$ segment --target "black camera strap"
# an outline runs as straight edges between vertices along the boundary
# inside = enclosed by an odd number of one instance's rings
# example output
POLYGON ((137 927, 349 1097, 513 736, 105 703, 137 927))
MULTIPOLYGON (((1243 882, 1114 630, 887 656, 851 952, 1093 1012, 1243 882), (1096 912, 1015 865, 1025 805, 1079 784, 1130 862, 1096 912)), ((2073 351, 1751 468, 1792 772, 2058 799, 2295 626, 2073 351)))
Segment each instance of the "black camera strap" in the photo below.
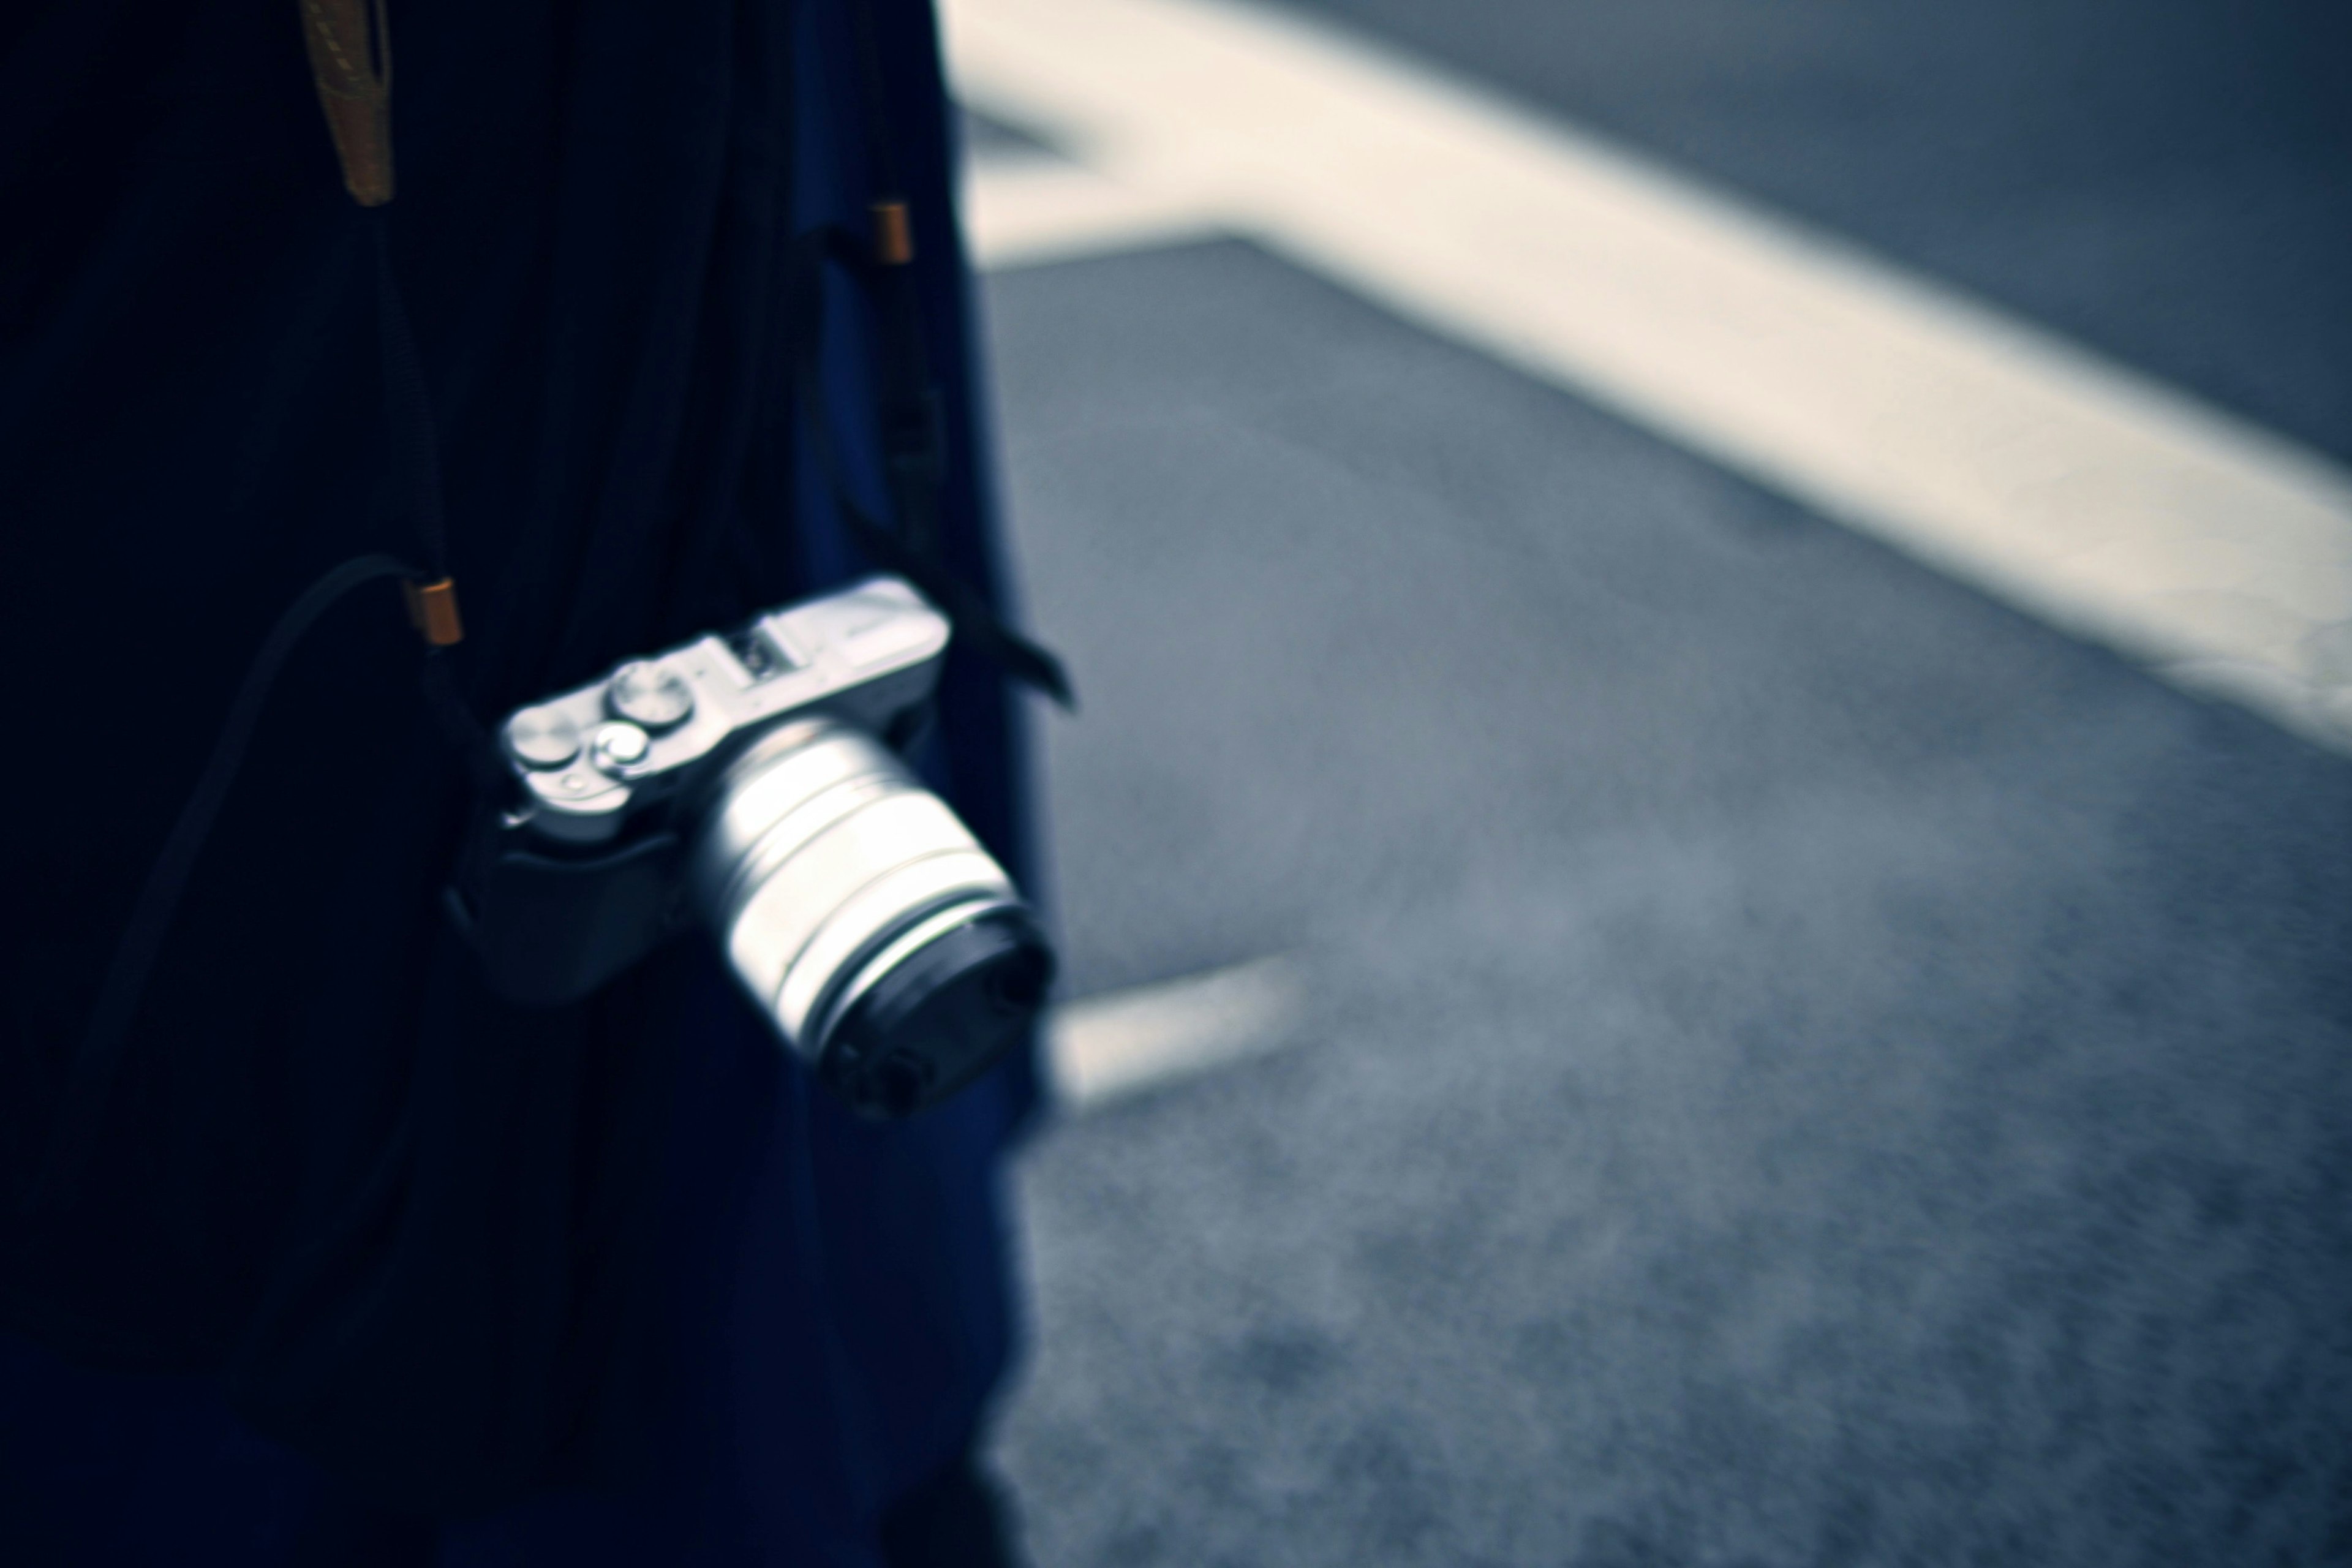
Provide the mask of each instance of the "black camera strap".
POLYGON ((1074 710, 1075 698, 1064 667, 1055 655, 1008 627, 982 595, 948 567, 939 524, 940 499, 948 474, 940 393, 928 368, 921 306, 911 265, 915 255, 915 226, 898 174, 872 0, 851 4, 872 188, 869 236, 859 237, 836 225, 801 235, 790 258, 788 320, 796 354, 794 395, 804 428, 845 527, 856 543, 879 564, 913 583, 950 620, 959 639, 1016 680, 1074 710), (863 286, 871 303, 877 334, 877 424, 885 483, 896 527, 886 526, 859 501, 827 420, 823 374, 824 273, 829 263, 863 286))
POLYGON ((344 562, 310 584, 280 616, 248 668, 206 762, 142 887, 129 924, 117 942, 86 1030, 71 1059, 58 1116, 46 1153, 25 1206, 36 1210, 67 1202, 76 1186, 113 1084, 144 990, 202 849, 235 781, 275 679, 308 630, 352 589, 386 578, 414 580, 415 567, 391 556, 373 555, 344 562))
POLYGON ((309 630, 353 590, 383 580, 400 582, 411 621, 426 647, 421 679, 429 711, 480 783, 497 777, 486 734, 457 690, 444 653, 463 637, 448 558, 436 442, 420 362, 392 261, 385 206, 393 194, 388 112, 390 58, 380 0, 301 0, 315 79, 351 194, 362 208, 373 258, 393 508, 414 523, 425 566, 376 552, 342 562, 314 581, 281 613, 247 667, 195 784, 150 868, 109 963, 89 1024, 68 1063, 56 1122, 24 1207, 33 1212, 66 1204, 79 1184, 150 979, 199 858, 240 771, 275 683, 309 630))
MULTIPOLYGON (((886 476, 898 526, 887 526, 861 501, 833 435, 823 383, 824 273, 828 262, 863 281, 884 269, 872 261, 864 240, 836 225, 801 235, 791 257, 791 321, 797 349, 794 393, 809 448, 821 465, 840 517, 852 540, 877 563, 911 582, 947 616, 958 638, 1014 679, 1071 710, 1076 700, 1058 658, 1004 626, 985 597, 944 564, 938 537, 938 496, 945 477, 938 395, 918 376, 886 373, 879 423, 886 476), (890 382, 900 381, 910 390, 893 394, 890 382)), ((901 279, 887 279, 877 292, 885 303, 901 279)))

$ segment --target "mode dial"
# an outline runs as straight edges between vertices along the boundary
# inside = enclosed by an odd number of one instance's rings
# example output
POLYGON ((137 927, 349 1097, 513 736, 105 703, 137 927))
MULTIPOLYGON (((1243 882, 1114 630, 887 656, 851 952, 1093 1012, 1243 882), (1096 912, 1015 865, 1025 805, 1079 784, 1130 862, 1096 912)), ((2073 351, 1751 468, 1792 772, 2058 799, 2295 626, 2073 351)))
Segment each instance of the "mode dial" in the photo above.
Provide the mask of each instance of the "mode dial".
POLYGON ((616 668, 606 688, 606 704, 612 714, 657 734, 685 721, 694 711, 693 693, 686 682, 665 666, 650 661, 632 661, 616 668))

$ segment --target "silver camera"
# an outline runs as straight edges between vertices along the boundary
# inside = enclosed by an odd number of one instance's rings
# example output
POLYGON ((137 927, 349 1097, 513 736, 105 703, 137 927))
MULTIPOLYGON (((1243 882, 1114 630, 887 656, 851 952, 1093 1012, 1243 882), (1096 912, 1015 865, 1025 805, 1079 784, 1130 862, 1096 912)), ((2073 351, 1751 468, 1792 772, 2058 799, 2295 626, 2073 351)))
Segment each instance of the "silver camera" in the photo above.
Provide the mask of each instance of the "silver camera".
POLYGON ((953 1092, 1024 1036, 1040 1008, 1055 966, 1051 950, 1004 870, 897 755, 926 716, 950 635, 949 622, 900 579, 879 577, 616 668, 606 679, 514 712, 499 731, 518 803, 484 826, 451 893, 453 913, 481 955, 492 987, 519 1003, 558 1004, 588 994, 695 918, 713 931, 733 972, 787 1046, 864 1114, 902 1116, 953 1092))

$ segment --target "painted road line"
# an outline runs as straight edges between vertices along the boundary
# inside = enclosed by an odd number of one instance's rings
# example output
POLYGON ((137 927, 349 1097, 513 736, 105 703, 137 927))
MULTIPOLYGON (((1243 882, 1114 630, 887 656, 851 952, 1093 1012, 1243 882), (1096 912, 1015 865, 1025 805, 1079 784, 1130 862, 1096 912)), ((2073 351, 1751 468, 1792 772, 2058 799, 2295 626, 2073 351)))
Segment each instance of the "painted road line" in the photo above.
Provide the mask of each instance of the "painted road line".
POLYGON ((2332 461, 2016 320, 1575 130, 1320 25, 1223 0, 942 0, 958 91, 979 109, 1042 126, 1108 184, 1248 236, 1415 321, 1568 389, 2075 633, 2116 646, 2198 689, 2231 697, 2337 748, 2352 749, 2352 478, 2332 461))
POLYGON ((961 195, 966 237, 976 264, 987 269, 1025 266, 1184 242, 1212 237, 1220 229, 1214 213, 1179 194, 1125 186, 1081 166, 1035 158, 977 159, 967 173, 961 195))
POLYGON ((1064 1005, 1049 1014, 1045 1035, 1048 1066, 1055 1096, 1063 1106, 1080 1111, 1272 1048, 1284 1043, 1304 1014, 1305 984, 1296 962, 1278 956, 1064 1005))

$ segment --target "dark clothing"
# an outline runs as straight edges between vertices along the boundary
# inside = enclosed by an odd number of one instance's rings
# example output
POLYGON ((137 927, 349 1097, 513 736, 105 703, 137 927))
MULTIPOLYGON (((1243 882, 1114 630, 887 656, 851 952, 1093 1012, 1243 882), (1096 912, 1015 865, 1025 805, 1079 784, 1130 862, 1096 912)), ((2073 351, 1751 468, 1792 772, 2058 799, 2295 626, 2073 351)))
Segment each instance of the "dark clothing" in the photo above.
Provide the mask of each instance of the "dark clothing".
MULTIPOLYGON (((434 408, 467 640, 450 655, 467 704, 486 718, 747 612, 861 573, 798 433, 783 292, 793 235, 861 214, 873 191, 845 16, 835 0, 393 5, 398 199, 368 216, 342 194, 290 1, 54 0, 0 20, 0 505, 8 511, 9 656, 41 685, 37 770, 16 771, 4 826, 11 1027, 0 1058, 0 1319, 21 1344, 0 1375, 0 1416, 19 1510, 52 1511, 70 1489, 27 1483, 98 1386, 159 1400, 161 1470, 225 1463, 261 1489, 331 1485, 420 1520, 476 1519, 440 1548, 450 1561, 618 1563, 764 1561, 803 1547, 861 1562, 878 1510, 968 1444, 1011 1343, 992 1172, 1032 1097, 1024 1063, 903 1127, 852 1125, 787 1066, 698 942, 677 944, 580 1007, 520 1011, 486 994, 437 899, 473 802, 418 689, 419 647, 388 587, 358 591, 313 631, 281 680, 156 968, 86 1177, 62 1209, 19 1210, 112 945, 256 646, 300 587, 348 556, 415 549, 389 500, 367 224, 386 220, 434 408), (254 1434, 206 1437, 216 1390, 254 1434)), ((966 581, 994 588, 935 45, 924 0, 873 0, 896 162, 915 213, 919 299, 948 426, 947 556, 966 581)), ((945 686, 933 780, 1018 878, 1026 867, 1013 714, 994 674, 958 656, 945 686)), ((824 404, 862 484, 873 468, 864 304, 840 283, 827 291, 824 404)))
POLYGON ((0 1342, 0 1561, 29 1568, 637 1568, 653 1563, 697 1568, 802 1562, 872 1568, 987 1568, 991 1523, 958 1461, 1003 1363, 1007 1329, 991 1166, 995 1144, 968 1123, 910 1151, 896 1133, 878 1136, 808 1093, 813 1137, 802 1140, 799 1096, 809 1090, 711 972, 680 1026, 687 1070, 659 1204, 661 1302, 642 1352, 662 1373, 628 1424, 629 1464, 454 1521, 407 1513, 380 1493, 359 1490, 232 1414, 219 1378, 88 1372, 33 1346, 0 1342), (802 1200, 813 1178, 823 1248, 809 1245, 802 1200))

